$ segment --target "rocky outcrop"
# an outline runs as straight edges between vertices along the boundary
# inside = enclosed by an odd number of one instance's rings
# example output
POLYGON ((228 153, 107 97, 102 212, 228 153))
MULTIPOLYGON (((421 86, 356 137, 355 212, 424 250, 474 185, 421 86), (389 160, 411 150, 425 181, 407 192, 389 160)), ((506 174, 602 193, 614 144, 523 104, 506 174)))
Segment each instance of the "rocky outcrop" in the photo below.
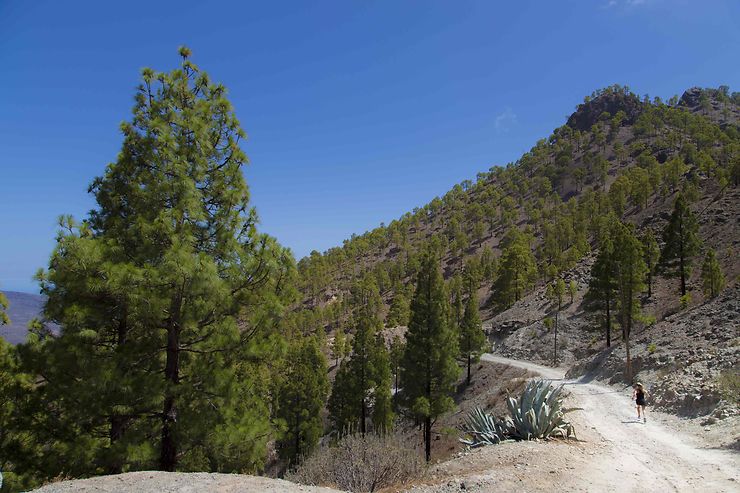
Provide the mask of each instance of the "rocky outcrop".
POLYGON ((696 108, 700 106, 702 100, 702 96, 706 91, 698 87, 692 87, 684 92, 679 101, 678 106, 683 107, 690 109, 696 108))
POLYGON ((579 105, 576 111, 568 118, 567 125, 572 128, 581 131, 587 131, 596 123, 597 123, 604 112, 608 113, 612 116, 616 115, 619 111, 623 111, 626 117, 622 124, 625 125, 633 124, 642 111, 644 105, 635 94, 616 91, 606 91, 593 99, 579 105))

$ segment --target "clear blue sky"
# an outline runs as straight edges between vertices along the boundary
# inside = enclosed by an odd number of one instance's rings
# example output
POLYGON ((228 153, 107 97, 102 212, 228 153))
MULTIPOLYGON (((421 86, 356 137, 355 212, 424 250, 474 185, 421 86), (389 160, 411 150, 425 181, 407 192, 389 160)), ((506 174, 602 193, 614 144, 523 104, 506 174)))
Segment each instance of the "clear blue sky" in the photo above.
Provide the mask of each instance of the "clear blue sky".
POLYGON ((141 67, 169 70, 178 65, 177 47, 184 43, 193 50, 193 61, 228 88, 237 114, 250 138, 244 147, 252 163, 245 171, 265 231, 275 236, 299 258, 314 249, 321 251, 398 216, 495 164, 506 164, 562 123, 587 93, 614 83, 626 84, 639 93, 669 97, 694 85, 740 88, 740 3, 736 0, 675 1, 663 0, 495 1, 320 1, 162 2, 40 1, 0 0, 0 289, 35 292, 32 274, 47 263, 56 229, 55 217, 67 212, 81 219, 94 204, 86 192, 88 184, 116 157, 121 141, 118 124, 129 117, 141 67))

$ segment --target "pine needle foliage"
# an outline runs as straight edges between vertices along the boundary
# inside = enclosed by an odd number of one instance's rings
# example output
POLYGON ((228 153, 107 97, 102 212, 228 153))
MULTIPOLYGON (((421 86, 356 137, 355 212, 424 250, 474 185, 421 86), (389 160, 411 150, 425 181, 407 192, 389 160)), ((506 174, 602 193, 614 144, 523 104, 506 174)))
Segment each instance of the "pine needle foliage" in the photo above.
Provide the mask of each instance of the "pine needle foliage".
POLYGON ((459 372, 456 362, 458 351, 458 343, 456 335, 452 328, 449 315, 449 305, 439 265, 439 260, 434 250, 428 250, 422 259, 414 296, 411 303, 411 317, 406 337, 406 346, 401 363, 401 383, 404 405, 419 420, 423 423, 424 431, 425 453, 428 462, 431 457, 431 428, 436 418, 453 407, 454 403, 451 397, 459 372))
POLYGON ((661 252, 659 263, 659 268, 667 275, 680 278, 680 291, 682 296, 687 295, 687 280, 690 275, 693 257, 698 254, 701 246, 701 241, 698 234, 698 223, 695 216, 691 210, 688 201, 683 194, 679 194, 674 203, 674 208, 669 220, 663 232, 664 247, 661 252))
POLYGON ((717 296, 724 287, 726 282, 720 265, 717 259, 714 249, 709 249, 703 262, 701 275, 704 294, 709 298, 713 298, 717 296))
POLYGON ((89 187, 98 204, 81 224, 65 216, 47 270, 39 274, 43 292, 48 298, 43 315, 63 328, 59 338, 34 337, 22 350, 29 373, 42 375, 35 409, 45 422, 36 438, 43 444, 37 463, 40 475, 51 478, 61 473, 78 476, 138 469, 245 471, 261 470, 268 442, 274 431, 270 419, 270 389, 267 363, 274 358, 280 337, 276 325, 280 312, 295 297, 289 283, 295 267, 290 253, 269 236, 256 232, 257 216, 249 201, 249 192, 242 171, 248 160, 240 145, 246 138, 223 88, 190 61, 188 48, 181 48, 182 65, 169 73, 143 69, 131 120, 122 124, 123 142, 119 156, 89 187))

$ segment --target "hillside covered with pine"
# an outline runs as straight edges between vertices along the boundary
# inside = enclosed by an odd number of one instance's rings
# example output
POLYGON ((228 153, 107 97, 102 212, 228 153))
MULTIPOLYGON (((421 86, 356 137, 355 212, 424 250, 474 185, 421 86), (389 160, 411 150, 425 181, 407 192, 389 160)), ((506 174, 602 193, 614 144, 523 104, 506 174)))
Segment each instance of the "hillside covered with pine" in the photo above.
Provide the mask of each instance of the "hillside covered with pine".
MULTIPOLYGON (((90 185, 96 206, 84 219, 62 215, 50 262, 37 276, 46 303, 25 341, 14 346, 0 338, 0 464, 4 491, 22 491, 58 480, 145 471, 261 474, 354 491, 372 491, 418 482, 434 463, 447 463, 484 444, 514 441, 530 454, 576 440, 579 432, 568 419, 562 389, 528 381, 533 373, 501 364, 499 357, 543 365, 557 372, 624 388, 639 381, 649 390, 650 407, 685 418, 692 428, 716 426, 719 447, 737 448, 740 313, 738 245, 740 238, 740 94, 724 86, 714 89, 691 88, 667 101, 635 94, 619 84, 588 95, 567 120, 513 163, 484 170, 386 225, 347 239, 342 245, 299 259, 261 228, 242 169, 248 160, 240 145, 246 136, 222 86, 193 63, 188 48, 180 48, 181 66, 169 73, 143 69, 132 113, 122 126, 121 152, 90 185), (526 405, 537 402, 537 419, 528 417, 526 405), (478 434, 481 422, 492 428, 478 434)), ((7 299, 0 296, 0 324, 6 322, 7 299)))

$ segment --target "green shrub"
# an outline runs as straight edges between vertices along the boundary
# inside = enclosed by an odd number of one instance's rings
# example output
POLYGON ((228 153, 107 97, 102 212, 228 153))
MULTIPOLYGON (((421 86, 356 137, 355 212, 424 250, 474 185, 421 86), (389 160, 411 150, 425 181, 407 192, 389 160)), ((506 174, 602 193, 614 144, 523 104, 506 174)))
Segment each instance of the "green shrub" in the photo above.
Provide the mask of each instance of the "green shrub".
POLYGON ((690 293, 686 293, 686 294, 680 297, 680 309, 683 310, 689 307, 689 306, 691 302, 691 297, 690 293))
POLYGON ((655 353, 655 352, 657 349, 657 347, 655 343, 649 343, 647 347, 647 351, 651 354, 655 353))
POLYGON ((722 398, 729 402, 736 404, 740 404, 740 373, 735 370, 728 370, 721 372, 717 378, 717 385, 722 398))

